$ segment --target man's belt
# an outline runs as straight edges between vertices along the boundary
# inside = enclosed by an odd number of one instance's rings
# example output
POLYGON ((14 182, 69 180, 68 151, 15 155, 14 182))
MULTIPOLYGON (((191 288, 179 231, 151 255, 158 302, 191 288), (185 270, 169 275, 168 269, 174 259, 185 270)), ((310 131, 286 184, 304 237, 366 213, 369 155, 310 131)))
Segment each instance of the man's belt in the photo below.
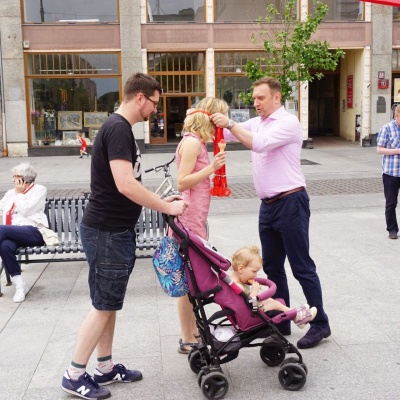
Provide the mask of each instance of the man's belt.
POLYGON ((269 198, 262 199, 263 202, 267 204, 269 204, 273 203, 282 198, 294 193, 304 190, 305 188, 302 186, 279 194, 273 197, 269 198))

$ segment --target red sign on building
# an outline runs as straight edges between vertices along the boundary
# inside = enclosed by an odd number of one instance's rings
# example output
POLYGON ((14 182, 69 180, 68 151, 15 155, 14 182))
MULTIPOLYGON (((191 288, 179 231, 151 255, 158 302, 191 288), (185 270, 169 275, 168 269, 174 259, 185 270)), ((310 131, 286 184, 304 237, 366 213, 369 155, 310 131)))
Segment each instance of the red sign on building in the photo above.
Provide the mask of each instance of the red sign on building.
POLYGON ((347 78, 347 108, 353 108, 353 75, 349 75, 347 78))

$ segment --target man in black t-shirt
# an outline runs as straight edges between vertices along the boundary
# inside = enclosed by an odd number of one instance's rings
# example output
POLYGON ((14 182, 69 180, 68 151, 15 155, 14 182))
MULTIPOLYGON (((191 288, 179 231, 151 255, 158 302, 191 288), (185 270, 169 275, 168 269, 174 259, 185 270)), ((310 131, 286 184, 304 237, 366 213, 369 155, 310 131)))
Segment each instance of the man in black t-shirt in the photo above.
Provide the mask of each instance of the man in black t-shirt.
POLYGON ((147 74, 137 73, 129 78, 124 87, 123 100, 117 111, 109 117, 98 132, 93 148, 91 167, 91 192, 90 201, 85 210, 80 230, 82 242, 89 266, 89 287, 93 307, 84 320, 79 331, 76 347, 70 364, 63 377, 61 387, 64 391, 86 399, 104 399, 111 396, 110 391, 101 386, 116 382, 131 382, 143 379, 140 371, 127 369, 121 364, 114 364, 112 360, 112 345, 116 319, 116 311, 122 309, 129 277, 133 269, 135 260, 135 226, 143 206, 171 215, 181 215, 188 205, 178 196, 172 196, 163 200, 157 195, 146 189, 141 183, 141 155, 132 131, 132 125, 138 122, 148 121, 149 117, 156 112, 161 92, 161 88, 158 82, 147 74), (86 366, 92 353, 97 346, 97 364, 93 377, 86 373, 86 366))

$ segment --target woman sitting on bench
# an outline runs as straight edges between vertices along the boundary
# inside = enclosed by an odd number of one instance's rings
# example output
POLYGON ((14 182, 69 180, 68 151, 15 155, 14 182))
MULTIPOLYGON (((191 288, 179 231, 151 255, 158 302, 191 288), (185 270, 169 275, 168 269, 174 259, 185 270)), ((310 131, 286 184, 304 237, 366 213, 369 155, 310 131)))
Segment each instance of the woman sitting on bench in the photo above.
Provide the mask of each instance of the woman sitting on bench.
POLYGON ((14 296, 13 301, 18 303, 24 301, 27 290, 26 285, 21 275, 21 269, 20 265, 17 261, 15 253, 18 247, 39 246, 44 244, 42 235, 36 226, 41 224, 47 227, 48 223, 44 210, 46 201, 47 189, 43 186, 34 183, 37 173, 29 163, 22 163, 12 169, 14 185, 14 189, 9 190, 0 201, 0 215, 3 225, 0 225, 0 257, 6 270, 11 277, 16 287, 16 291, 14 296))

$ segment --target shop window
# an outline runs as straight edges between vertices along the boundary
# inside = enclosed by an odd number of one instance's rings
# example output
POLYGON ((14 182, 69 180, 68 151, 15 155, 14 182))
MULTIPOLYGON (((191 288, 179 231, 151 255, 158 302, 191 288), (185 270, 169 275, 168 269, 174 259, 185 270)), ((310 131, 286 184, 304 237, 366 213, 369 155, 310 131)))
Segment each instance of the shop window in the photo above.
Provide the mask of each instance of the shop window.
POLYGON ((32 145, 76 145, 76 130, 83 129, 86 137, 91 144, 98 130, 109 114, 114 111, 114 105, 119 102, 119 78, 52 78, 38 79, 28 79, 30 106, 31 140, 32 145))
POLYGON ((90 145, 93 141, 97 131, 110 113, 114 112, 114 107, 119 103, 120 97, 119 92, 121 77, 118 53, 50 53, 26 54, 27 76, 26 76, 28 87, 27 100, 30 111, 29 118, 30 145, 76 145, 76 134, 78 129, 83 129, 90 145))
MULTIPOLYGON (((266 14, 266 7, 269 3, 275 6, 279 14, 283 9, 284 3, 280 0, 271 0, 267 1, 263 0, 215 0, 214 4, 215 12, 215 22, 244 21, 257 21, 260 17, 263 18, 266 14)), ((279 20, 279 16, 275 19, 279 20)))
POLYGON ((147 10, 148 22, 205 22, 205 0, 179 0, 175 1, 165 0, 147 0, 147 10))
MULTIPOLYGON (((364 20, 364 2, 356 0, 327 0, 323 2, 329 7, 328 13, 327 13, 323 21, 349 21, 364 20)), ((309 6, 310 12, 313 12, 315 8, 312 2, 309 2, 309 6)))
POLYGON ((400 7, 393 7, 393 20, 396 21, 400 21, 400 7))
POLYGON ((23 0, 23 14, 25 23, 43 23, 66 22, 118 22, 118 0, 93 0, 89 1, 73 0, 23 0))

